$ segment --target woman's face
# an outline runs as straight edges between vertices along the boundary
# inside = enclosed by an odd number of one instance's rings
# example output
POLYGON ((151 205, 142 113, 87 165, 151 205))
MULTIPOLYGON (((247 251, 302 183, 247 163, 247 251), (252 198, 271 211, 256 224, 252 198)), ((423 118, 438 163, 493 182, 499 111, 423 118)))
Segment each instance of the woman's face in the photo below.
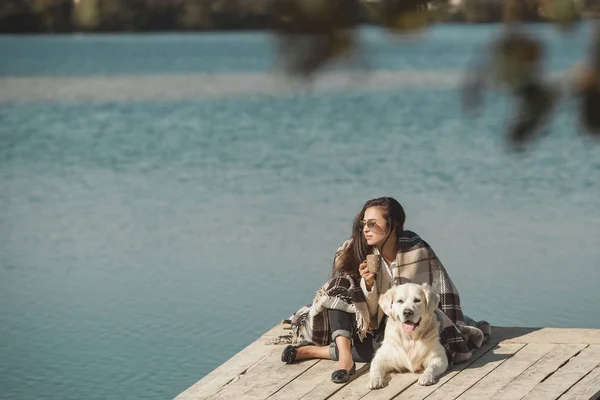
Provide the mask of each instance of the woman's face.
POLYGON ((361 222, 363 234, 369 246, 382 246, 388 233, 388 225, 386 220, 383 216, 382 209, 379 207, 370 207, 365 210, 363 219, 361 222))

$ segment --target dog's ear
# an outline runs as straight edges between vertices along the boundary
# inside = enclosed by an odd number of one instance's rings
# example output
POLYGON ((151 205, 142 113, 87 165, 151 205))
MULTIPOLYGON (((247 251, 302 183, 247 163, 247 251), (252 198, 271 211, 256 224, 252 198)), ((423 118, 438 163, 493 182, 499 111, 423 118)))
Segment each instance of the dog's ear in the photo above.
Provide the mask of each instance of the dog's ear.
POLYGON ((427 310, 429 313, 433 313, 438 306, 440 301, 440 296, 436 293, 433 290, 431 286, 427 283, 423 283, 422 286, 426 299, 426 306, 427 310))
POLYGON ((393 318, 393 313, 391 312, 392 308, 392 305, 394 301, 394 295, 395 291, 392 286, 392 288, 388 289, 384 294, 379 296, 378 304, 386 315, 387 315, 391 318, 393 318))

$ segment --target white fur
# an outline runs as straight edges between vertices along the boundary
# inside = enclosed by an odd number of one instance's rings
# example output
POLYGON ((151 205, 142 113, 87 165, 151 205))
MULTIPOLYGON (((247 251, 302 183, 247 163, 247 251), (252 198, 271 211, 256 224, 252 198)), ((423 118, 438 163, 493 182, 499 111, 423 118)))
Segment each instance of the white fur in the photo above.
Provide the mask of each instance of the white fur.
POLYGON ((439 295, 435 294, 428 284, 419 285, 411 283, 407 283, 393 287, 380 297, 379 305, 388 317, 382 346, 378 349, 370 366, 369 389, 376 389, 384 387, 389 381, 391 372, 423 372, 419 378, 418 383, 425 386, 437 383, 441 374, 447 370, 448 362, 444 347, 440 344, 439 335, 439 323, 434 313, 439 301, 439 295), (419 325, 411 332, 405 332, 402 325, 406 320, 416 322, 420 320, 419 325), (404 310, 410 310, 413 314, 407 318, 404 314, 404 310))

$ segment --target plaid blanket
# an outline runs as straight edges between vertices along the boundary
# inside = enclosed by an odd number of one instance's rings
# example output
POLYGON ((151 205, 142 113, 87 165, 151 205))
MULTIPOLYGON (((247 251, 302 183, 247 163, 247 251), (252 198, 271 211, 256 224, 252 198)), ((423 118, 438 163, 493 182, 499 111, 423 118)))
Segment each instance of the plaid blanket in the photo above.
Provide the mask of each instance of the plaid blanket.
POLYGON ((471 357, 473 349, 478 348, 491 333, 491 326, 486 321, 476 322, 468 318, 470 324, 466 323, 460 304, 460 298, 459 293, 444 267, 428 243, 421 238, 415 233, 410 231, 404 231, 402 235, 398 240, 398 251, 396 259, 396 265, 393 270, 394 286, 410 282, 419 284, 428 283, 432 286, 433 290, 440 295, 439 309, 443 312, 437 314, 440 321, 440 339, 446 350, 450 364, 467 360, 471 357))
POLYGON ((292 333, 292 343, 309 342, 317 345, 324 346, 331 343, 331 333, 328 320, 328 313, 324 309, 333 309, 355 314, 357 332, 360 339, 363 340, 369 330, 369 314, 365 298, 361 289, 350 276, 335 276, 319 289, 311 305, 303 307, 291 317, 292 333))

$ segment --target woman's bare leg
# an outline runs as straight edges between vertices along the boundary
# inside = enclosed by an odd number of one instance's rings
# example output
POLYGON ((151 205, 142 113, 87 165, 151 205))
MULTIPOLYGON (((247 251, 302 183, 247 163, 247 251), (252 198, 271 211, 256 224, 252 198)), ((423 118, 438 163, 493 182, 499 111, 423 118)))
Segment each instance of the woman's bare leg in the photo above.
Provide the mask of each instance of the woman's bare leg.
MULTIPOLYGON (((339 336, 335 338, 338 351, 338 361, 335 369, 341 369, 350 370, 353 364, 351 348, 351 340, 343 336, 339 336)), ((329 346, 318 346, 310 345, 301 347, 296 350, 296 355, 295 360, 314 359, 330 359, 330 350, 329 346)))
POLYGON ((336 336, 335 340, 338 350, 338 360, 337 364, 336 369, 342 369, 349 370, 353 367, 353 362, 351 348, 351 343, 350 339, 344 336, 336 336))
POLYGON ((317 358, 318 359, 330 359, 329 346, 318 346, 310 345, 301 347, 296 350, 296 360, 311 359, 317 358))

